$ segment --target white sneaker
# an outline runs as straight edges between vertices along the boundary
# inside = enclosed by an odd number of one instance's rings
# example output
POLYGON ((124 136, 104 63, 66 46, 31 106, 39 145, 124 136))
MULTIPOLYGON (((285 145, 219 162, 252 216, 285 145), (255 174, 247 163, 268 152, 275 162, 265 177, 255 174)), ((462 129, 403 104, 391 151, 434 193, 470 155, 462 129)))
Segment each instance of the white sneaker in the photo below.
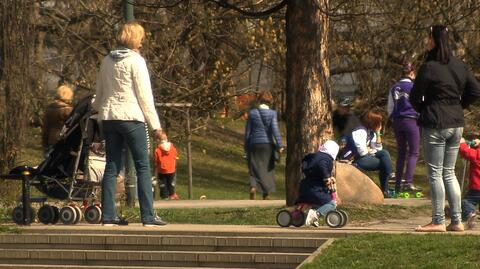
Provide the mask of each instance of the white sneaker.
POLYGON ((316 222, 318 221, 318 214, 316 210, 312 209, 311 208, 308 212, 305 223, 306 226, 311 226, 316 222))

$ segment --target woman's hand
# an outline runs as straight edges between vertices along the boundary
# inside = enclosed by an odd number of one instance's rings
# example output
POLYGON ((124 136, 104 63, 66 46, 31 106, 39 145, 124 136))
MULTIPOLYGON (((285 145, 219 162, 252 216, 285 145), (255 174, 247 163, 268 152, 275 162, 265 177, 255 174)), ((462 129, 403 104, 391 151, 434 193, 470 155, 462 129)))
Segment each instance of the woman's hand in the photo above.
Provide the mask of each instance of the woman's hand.
POLYGON ((460 140, 461 145, 462 143, 466 143, 466 140, 462 137, 460 140))

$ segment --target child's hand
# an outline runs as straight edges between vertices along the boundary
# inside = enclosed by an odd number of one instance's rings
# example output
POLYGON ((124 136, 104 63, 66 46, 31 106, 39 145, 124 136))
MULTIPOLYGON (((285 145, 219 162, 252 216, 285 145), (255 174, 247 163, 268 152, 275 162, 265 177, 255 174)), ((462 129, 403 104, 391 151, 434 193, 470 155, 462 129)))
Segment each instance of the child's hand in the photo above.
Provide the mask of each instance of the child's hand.
POLYGON ((474 146, 475 147, 479 147, 480 145, 480 139, 474 139, 473 142, 475 143, 474 146))
POLYGON ((466 143, 466 141, 463 137, 460 139, 460 143, 466 143))

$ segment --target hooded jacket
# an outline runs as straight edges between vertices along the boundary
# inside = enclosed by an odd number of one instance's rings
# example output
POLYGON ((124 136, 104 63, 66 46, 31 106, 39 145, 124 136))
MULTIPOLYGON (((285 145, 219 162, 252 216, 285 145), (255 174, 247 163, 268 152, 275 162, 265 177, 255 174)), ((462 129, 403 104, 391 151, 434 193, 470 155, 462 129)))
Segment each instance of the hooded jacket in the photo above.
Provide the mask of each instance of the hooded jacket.
POLYGON ((324 181, 332 176, 333 162, 338 153, 339 147, 337 143, 333 141, 328 141, 320 147, 320 151, 313 153, 307 154, 302 161, 302 170, 305 176, 305 178, 300 183, 298 200, 297 198, 297 203, 301 202, 314 204, 320 206, 329 202, 332 200, 332 196, 324 181))
POLYGON ((176 149, 171 142, 163 142, 158 145, 158 146, 155 151, 155 162, 157 170, 157 173, 162 174, 170 174, 175 173, 176 169, 176 163, 177 153, 176 149))
POLYGON ((103 60, 97 77, 96 88, 96 95, 95 100, 92 106, 99 114, 98 120, 119 120, 147 122, 151 128, 155 130, 161 128, 159 118, 155 108, 148 70, 144 58, 138 53, 132 50, 125 48, 111 51, 103 60))
POLYGON ((47 106, 45 113, 42 128, 42 146, 45 148, 49 146, 53 145, 57 143, 59 139, 60 133, 66 120, 73 109, 72 105, 61 100, 56 100, 47 106))

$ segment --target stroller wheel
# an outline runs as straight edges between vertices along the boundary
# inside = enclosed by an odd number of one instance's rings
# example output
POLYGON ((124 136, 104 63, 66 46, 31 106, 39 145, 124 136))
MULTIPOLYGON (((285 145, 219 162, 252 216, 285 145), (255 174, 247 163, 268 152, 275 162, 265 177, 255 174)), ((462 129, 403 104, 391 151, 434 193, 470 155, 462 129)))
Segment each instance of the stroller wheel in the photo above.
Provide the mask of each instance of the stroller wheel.
MULTIPOLYGON (((24 221, 23 206, 21 205, 17 205, 19 206, 15 207, 12 213, 12 219, 15 223, 19 225, 23 225, 25 224, 24 221)), ((30 219, 32 223, 33 222, 35 218, 35 211, 31 207, 29 211, 30 215, 30 219)))
POLYGON ((292 223, 292 217, 291 212, 285 209, 278 212, 276 218, 277 224, 282 227, 289 227, 292 223))
POLYGON ((349 218, 347 213, 343 210, 338 210, 338 212, 342 215, 343 219, 343 220, 340 226, 338 227, 340 228, 345 226, 348 222, 349 218))
POLYGON ((77 216, 76 210, 71 206, 65 206, 67 207, 63 207, 60 211, 60 219, 64 225, 70 225, 74 224, 75 220, 76 220, 77 216))
POLYGON ((54 212, 54 218, 53 218, 51 223, 53 224, 57 224, 59 220, 60 216, 60 212, 59 208, 55 206, 51 206, 54 212))
POLYGON ((39 221, 44 224, 48 224, 53 223, 55 216, 55 212, 51 205, 43 205, 39 210, 37 216, 39 221))
POLYGON ((325 222, 329 227, 334 228, 339 228, 343 222, 343 218, 342 214, 338 211, 337 210, 333 210, 333 211, 328 212, 325 217, 325 222))
POLYGON ((305 224, 305 220, 306 218, 305 214, 302 210, 296 209, 291 213, 292 217, 292 225, 296 227, 300 227, 304 225, 305 224))
POLYGON ((72 205, 70 206, 74 208, 76 212, 76 216, 75 220, 73 224, 77 224, 81 221, 83 214, 82 215, 82 210, 76 205, 72 205))
POLYGON ((85 209, 84 216, 86 221, 91 224, 96 224, 100 223, 102 214, 102 212, 99 206, 95 205, 91 205, 85 209))

